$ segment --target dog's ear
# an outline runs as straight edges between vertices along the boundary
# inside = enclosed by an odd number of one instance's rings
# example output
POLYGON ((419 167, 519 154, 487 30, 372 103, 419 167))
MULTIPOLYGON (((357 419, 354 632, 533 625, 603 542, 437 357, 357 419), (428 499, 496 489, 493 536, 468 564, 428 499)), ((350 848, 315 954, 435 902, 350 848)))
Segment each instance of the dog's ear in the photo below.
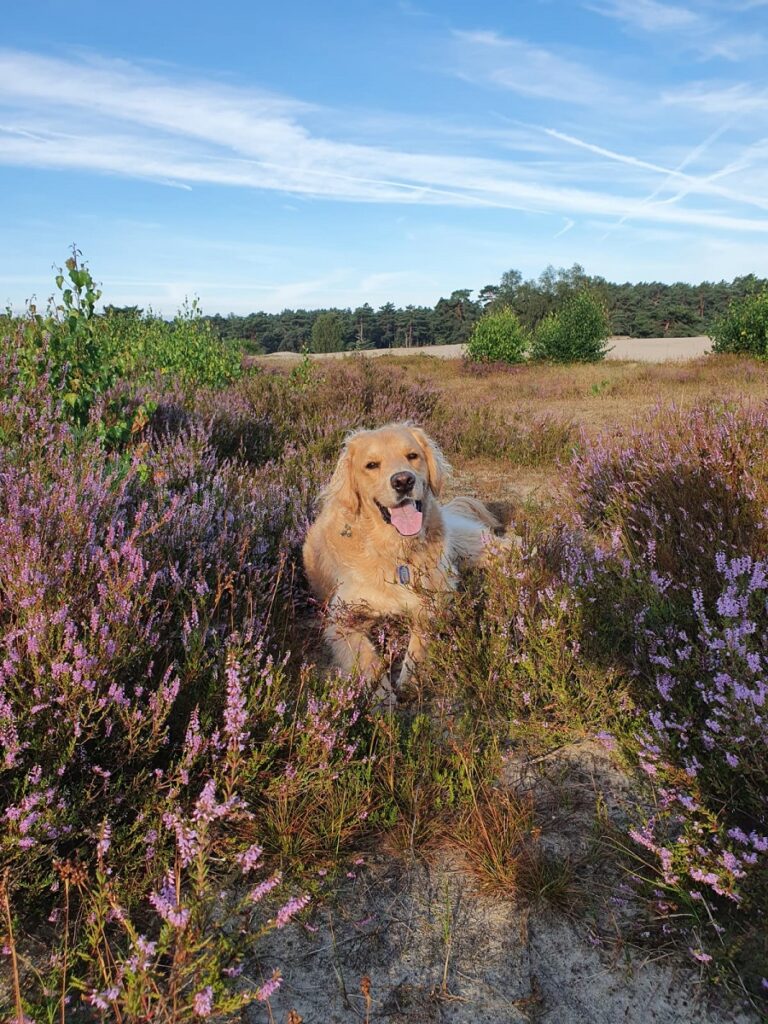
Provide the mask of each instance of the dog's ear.
POLYGON ((424 455, 428 471, 428 483, 431 490, 438 498, 441 494, 445 483, 451 471, 451 467, 438 445, 420 428, 411 426, 411 432, 421 448, 424 455))
POLYGON ((338 503, 352 516, 358 516, 361 509, 361 497, 356 483, 350 448, 347 443, 342 450, 330 481, 321 493, 321 501, 324 506, 332 502, 338 503))

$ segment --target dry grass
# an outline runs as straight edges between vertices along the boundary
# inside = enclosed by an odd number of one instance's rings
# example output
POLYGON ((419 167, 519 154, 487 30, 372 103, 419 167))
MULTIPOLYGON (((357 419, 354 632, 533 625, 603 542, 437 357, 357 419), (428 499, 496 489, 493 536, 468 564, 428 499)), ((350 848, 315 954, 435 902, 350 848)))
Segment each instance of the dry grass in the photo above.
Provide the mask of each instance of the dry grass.
POLYGON ((537 418, 546 415, 572 421, 589 432, 611 425, 625 426, 638 414, 650 409, 660 402, 674 402, 682 407, 708 401, 726 401, 737 397, 768 401, 768 367, 761 361, 731 356, 707 356, 684 362, 649 363, 608 361, 595 364, 561 366, 537 363, 506 369, 492 368, 484 372, 472 371, 462 360, 445 360, 423 355, 409 358, 383 358, 384 364, 397 365, 414 375, 427 378, 444 394, 474 407, 491 406, 499 413, 537 418))
MULTIPOLYGON (((582 433, 589 438, 606 431, 622 434, 638 417, 651 412, 657 405, 673 403, 683 409, 704 403, 727 404, 734 401, 768 402, 768 367, 761 361, 736 356, 707 356, 684 362, 649 363, 608 361, 596 364, 565 366, 538 364, 476 370, 461 360, 445 360, 426 355, 409 357, 382 357, 382 364, 399 366, 410 376, 428 379, 448 405, 455 408, 492 409, 495 416, 516 423, 538 423, 547 420, 574 424, 576 435, 582 433)), ((476 457, 453 456, 456 489, 488 497, 492 495, 517 507, 527 498, 547 505, 555 494, 561 475, 555 463, 520 467, 483 455, 476 457)))

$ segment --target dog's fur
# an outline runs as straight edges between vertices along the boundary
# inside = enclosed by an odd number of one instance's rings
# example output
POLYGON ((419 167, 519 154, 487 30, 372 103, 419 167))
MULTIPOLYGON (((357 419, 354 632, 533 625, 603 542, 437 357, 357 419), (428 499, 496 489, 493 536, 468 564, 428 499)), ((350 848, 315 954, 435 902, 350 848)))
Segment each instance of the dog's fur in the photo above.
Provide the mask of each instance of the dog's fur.
MULTIPOLYGON (((453 588, 459 566, 482 564, 501 524, 481 502, 471 497, 459 497, 442 506, 439 501, 450 467, 435 443, 419 428, 405 423, 357 432, 348 437, 332 477, 321 497, 321 513, 310 529, 303 549, 305 569, 314 594, 326 607, 325 635, 337 667, 346 673, 356 668, 368 678, 380 680, 380 694, 390 696, 389 676, 384 674, 381 660, 363 628, 343 621, 345 609, 354 608, 370 618, 405 613, 412 618, 412 633, 398 683, 407 681, 424 648, 426 605, 430 594, 443 593, 453 588), (404 537, 387 517, 408 504, 421 508, 421 525, 416 534, 404 537), (395 490, 392 478, 401 473, 413 474, 413 487, 405 493, 395 490)), ((411 528, 420 521, 415 517, 409 523, 411 528)))

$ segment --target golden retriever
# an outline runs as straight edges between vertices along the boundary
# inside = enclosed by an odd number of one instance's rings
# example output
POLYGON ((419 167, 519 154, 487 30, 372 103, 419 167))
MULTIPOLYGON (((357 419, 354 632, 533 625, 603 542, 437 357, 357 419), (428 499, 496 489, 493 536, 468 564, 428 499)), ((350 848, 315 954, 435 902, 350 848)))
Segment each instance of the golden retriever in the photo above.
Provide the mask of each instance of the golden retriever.
POLYGON ((437 446, 420 428, 404 423, 355 432, 347 438, 330 482, 321 495, 321 512, 309 530, 303 550, 306 571, 313 593, 326 607, 327 620, 324 633, 337 668, 347 673, 357 668, 366 678, 379 680, 379 695, 393 700, 391 687, 381 659, 362 626, 345 621, 344 611, 353 608, 369 617, 406 613, 412 618, 412 633, 397 684, 402 685, 409 677, 424 648, 428 595, 452 590, 460 566, 482 564, 501 524, 478 499, 458 497, 443 506, 438 501, 451 468, 437 446))

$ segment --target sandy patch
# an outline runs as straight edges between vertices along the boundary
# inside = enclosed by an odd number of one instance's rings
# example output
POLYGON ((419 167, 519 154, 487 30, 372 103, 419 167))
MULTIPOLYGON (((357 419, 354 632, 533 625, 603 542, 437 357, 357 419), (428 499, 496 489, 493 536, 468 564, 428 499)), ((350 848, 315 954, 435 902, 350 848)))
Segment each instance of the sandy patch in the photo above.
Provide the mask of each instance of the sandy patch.
MULTIPOLYGON (((611 351, 607 355, 607 359, 649 362, 662 362, 672 360, 686 360, 700 357, 711 349, 711 338, 702 336, 687 338, 648 338, 638 339, 623 337, 610 338, 611 351)), ((363 354, 370 357, 427 355, 443 359, 460 359, 465 351, 466 345, 437 345, 413 348, 366 349, 363 354)), ((249 357, 254 362, 283 364, 298 360, 302 357, 294 353, 275 353, 268 356, 249 357)), ((312 354, 313 359, 345 358, 353 353, 347 352, 312 354)))

